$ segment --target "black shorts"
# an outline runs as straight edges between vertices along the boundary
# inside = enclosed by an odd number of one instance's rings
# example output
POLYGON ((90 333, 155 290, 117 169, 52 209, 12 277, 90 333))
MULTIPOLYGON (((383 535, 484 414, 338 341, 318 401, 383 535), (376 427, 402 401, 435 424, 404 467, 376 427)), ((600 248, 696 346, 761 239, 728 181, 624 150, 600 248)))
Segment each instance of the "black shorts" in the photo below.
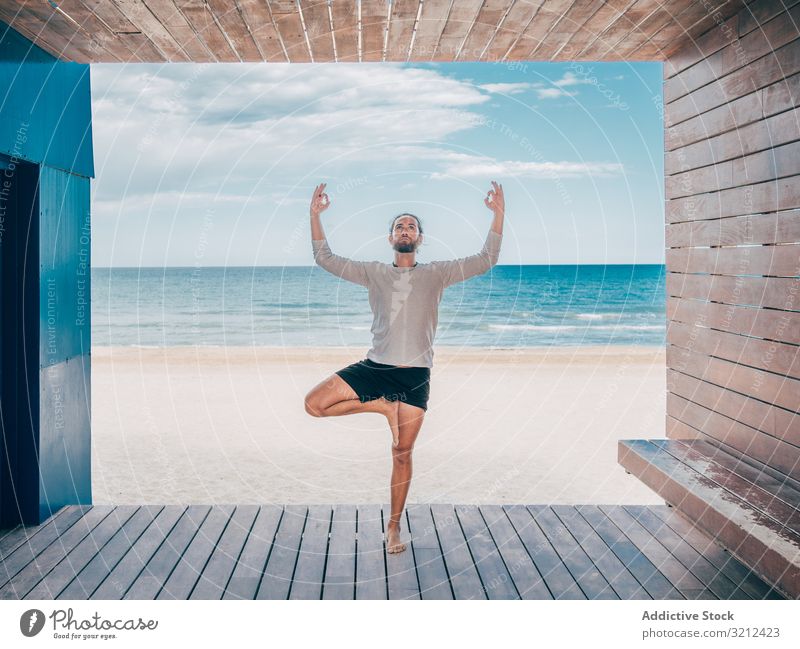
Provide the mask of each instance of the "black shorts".
POLYGON ((399 400, 426 410, 429 397, 430 368, 424 367, 403 367, 378 363, 366 358, 335 372, 356 392, 362 402, 383 397, 390 401, 399 400))

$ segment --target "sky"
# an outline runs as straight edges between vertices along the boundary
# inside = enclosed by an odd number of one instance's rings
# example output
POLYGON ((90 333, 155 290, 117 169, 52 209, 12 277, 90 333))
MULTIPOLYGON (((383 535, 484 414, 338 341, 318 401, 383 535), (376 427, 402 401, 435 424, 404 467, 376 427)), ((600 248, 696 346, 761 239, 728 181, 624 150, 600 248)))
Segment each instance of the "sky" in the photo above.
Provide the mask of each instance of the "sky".
POLYGON ((321 218, 332 252, 355 259, 390 261, 394 258, 387 237, 392 217, 405 211, 421 218, 426 241, 416 254, 419 262, 454 258, 479 252, 493 217, 483 201, 494 180, 502 184, 506 202, 503 244, 499 264, 660 264, 664 262, 662 63, 428 63, 240 64, 92 64, 91 70, 95 178, 92 184, 92 261, 94 266, 288 266, 313 264, 308 210, 314 186, 325 181, 331 204, 321 218))

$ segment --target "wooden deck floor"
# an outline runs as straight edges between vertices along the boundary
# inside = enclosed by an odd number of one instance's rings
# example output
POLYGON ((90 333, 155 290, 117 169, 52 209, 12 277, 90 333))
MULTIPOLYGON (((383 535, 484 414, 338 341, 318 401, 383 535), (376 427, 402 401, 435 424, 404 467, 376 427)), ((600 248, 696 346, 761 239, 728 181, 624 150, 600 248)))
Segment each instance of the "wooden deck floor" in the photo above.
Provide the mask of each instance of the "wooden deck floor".
POLYGON ((388 505, 317 505, 121 506, 65 507, 40 526, 0 531, 0 599, 12 599, 453 599, 784 599, 780 595, 667 506, 411 505, 407 506, 402 533, 409 549, 399 554, 386 554, 382 529, 388 518, 388 505))

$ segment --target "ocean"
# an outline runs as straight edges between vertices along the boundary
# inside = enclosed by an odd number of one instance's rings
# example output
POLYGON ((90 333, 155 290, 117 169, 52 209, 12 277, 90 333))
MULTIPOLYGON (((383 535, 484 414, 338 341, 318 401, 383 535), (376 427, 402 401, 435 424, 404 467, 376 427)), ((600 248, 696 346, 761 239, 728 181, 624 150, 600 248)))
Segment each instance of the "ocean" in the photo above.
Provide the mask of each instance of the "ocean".
MULTIPOLYGON (((364 346, 365 353, 371 343, 371 313, 365 288, 337 278, 317 266, 293 267, 238 267, 92 268, 92 333, 94 345, 153 346, 343 346, 364 346)), ((447 288, 440 305, 436 345, 496 347, 500 348, 589 345, 665 345, 665 265, 497 265, 492 271, 447 288)))

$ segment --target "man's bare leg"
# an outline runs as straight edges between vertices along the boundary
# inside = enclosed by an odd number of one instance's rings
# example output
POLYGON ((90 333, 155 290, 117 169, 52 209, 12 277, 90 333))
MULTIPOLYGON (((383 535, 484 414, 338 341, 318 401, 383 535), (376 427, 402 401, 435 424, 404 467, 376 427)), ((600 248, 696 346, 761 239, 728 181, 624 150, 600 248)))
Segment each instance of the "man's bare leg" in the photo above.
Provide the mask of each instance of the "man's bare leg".
POLYGON ((406 549, 406 545, 400 541, 400 521, 408 492, 412 475, 412 455, 413 447, 423 422, 425 410, 403 402, 399 402, 398 417, 399 443, 392 448, 393 462, 393 467, 391 479, 391 513, 386 532, 386 544, 387 552, 392 553, 402 552, 406 549))
POLYGON ((393 448, 399 443, 399 401, 389 401, 383 397, 362 402, 355 392, 340 376, 335 374, 319 384, 306 396, 305 403, 306 411, 313 416, 321 417, 338 416, 368 412, 374 412, 385 416, 389 424, 393 440, 393 448))

